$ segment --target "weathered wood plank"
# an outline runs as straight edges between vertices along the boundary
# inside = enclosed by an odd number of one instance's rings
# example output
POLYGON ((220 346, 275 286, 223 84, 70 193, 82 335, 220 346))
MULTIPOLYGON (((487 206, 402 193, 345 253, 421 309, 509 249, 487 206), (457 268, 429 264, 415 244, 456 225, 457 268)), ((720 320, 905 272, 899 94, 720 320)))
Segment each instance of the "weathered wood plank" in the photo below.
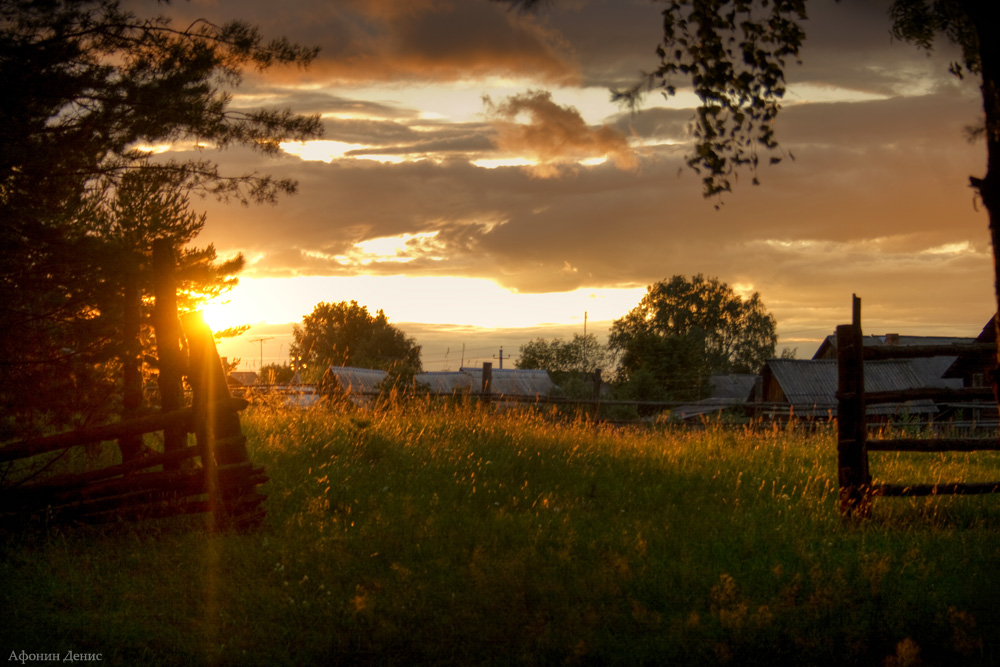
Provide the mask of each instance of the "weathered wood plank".
POLYGON ((0 462, 25 458, 77 446, 100 442, 117 440, 121 437, 151 432, 172 426, 183 425, 189 429, 193 429, 193 409, 188 408, 172 412, 152 414, 127 421, 110 424, 21 441, 0 447, 0 462))
POLYGON ((162 465, 166 466, 178 464, 185 460, 202 455, 199 447, 189 447, 181 450, 145 456, 125 464, 116 465, 84 473, 69 473, 54 476, 32 484, 8 489, 0 493, 0 497, 5 497, 6 493, 31 492, 54 488, 66 489, 81 486, 114 477, 124 476, 136 471, 162 465))
MULTIPOLYGON (((119 422, 11 443, 0 447, 0 462, 15 460, 89 444, 116 440, 124 436, 154 432, 176 426, 183 426, 189 432, 194 432, 194 412, 192 408, 185 408, 176 411, 155 413, 123 422, 119 422)), ((208 406, 209 411, 227 410, 238 411, 245 409, 250 404, 245 399, 229 397, 223 404, 214 403, 208 406)))
POLYGON ((860 315, 860 300, 854 295, 852 325, 837 325, 836 332, 838 359, 838 479, 840 494, 840 505, 842 514, 848 516, 857 513, 863 516, 867 514, 869 503, 864 489, 870 480, 866 444, 867 432, 865 418, 865 396, 860 315))

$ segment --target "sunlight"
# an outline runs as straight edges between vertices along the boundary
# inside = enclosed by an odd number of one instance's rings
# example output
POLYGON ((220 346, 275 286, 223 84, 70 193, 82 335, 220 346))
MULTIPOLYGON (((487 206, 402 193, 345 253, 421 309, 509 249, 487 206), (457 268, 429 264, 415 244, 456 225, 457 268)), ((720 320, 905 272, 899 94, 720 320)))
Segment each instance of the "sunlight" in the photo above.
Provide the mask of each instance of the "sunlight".
POLYGON ((160 154, 171 150, 172 146, 169 144, 159 144, 155 145, 139 145, 135 148, 140 151, 152 154, 160 154))
POLYGON ((789 86, 784 99, 784 103, 789 106, 797 104, 814 103, 849 102, 868 102, 888 99, 887 95, 869 92, 859 89, 852 89, 833 85, 823 84, 796 83, 789 86))
POLYGON ((250 293, 236 289, 203 305, 201 309, 204 320, 213 332, 218 332, 229 328, 261 322, 265 320, 266 309, 254 303, 250 293))
POLYGON ((405 257, 406 253, 423 242, 437 237, 439 232, 408 233, 389 237, 380 237, 356 243, 354 247, 366 255, 372 256, 378 260, 386 259, 409 260, 413 257, 405 257))
POLYGON ((336 159, 344 157, 347 152, 368 148, 366 145, 327 140, 319 140, 303 142, 284 142, 280 144, 281 149, 304 160, 330 162, 336 159))
POLYGON ((470 161, 474 166, 487 169, 494 169, 502 167, 507 167, 516 166, 514 167, 531 166, 537 164, 536 161, 524 158, 496 158, 492 159, 481 159, 470 161))
POLYGON ((282 142, 279 147, 287 153, 297 156, 306 161, 320 161, 329 163, 339 159, 357 159, 396 164, 413 159, 405 156, 373 153, 351 155, 347 153, 373 148, 367 145, 327 140, 317 140, 304 142, 282 142))
POLYGON ((239 285, 230 292, 204 308, 205 319, 214 330, 245 324, 298 322, 321 302, 357 301, 373 312, 382 308, 391 321, 436 324, 458 324, 486 328, 527 327, 545 324, 570 324, 582 322, 586 310, 591 321, 617 319, 637 304, 645 292, 645 287, 617 287, 545 293, 518 293, 485 279, 453 277, 424 277, 359 275, 355 276, 304 276, 284 278, 242 278, 239 285))
POLYGON ((742 299, 745 300, 751 297, 755 293, 754 284, 734 283, 731 287, 734 293, 742 299))
POLYGON ((921 251, 922 254, 931 255, 975 255, 976 251, 972 244, 968 241, 948 243, 921 251))

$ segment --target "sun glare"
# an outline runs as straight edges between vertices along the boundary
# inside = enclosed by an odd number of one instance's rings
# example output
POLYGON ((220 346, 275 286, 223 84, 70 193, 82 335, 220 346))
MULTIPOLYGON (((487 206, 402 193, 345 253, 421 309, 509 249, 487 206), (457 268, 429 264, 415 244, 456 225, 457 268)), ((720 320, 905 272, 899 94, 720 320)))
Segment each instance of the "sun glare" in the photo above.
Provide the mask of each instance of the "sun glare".
POLYGON ((489 280, 457 277, 360 276, 306 276, 283 278, 243 278, 235 289, 202 308, 206 321, 214 331, 244 324, 280 324, 300 321, 321 302, 357 301, 373 312, 382 309, 393 322, 459 324, 483 328, 530 327, 545 324, 567 324, 581 321, 586 311, 591 321, 616 319, 637 304, 646 288, 640 287, 585 289, 556 293, 521 293, 504 288, 489 280))
POLYGON ((257 323, 265 321, 265 309, 252 304, 248 294, 237 289, 231 293, 218 297, 201 308, 203 318, 213 332, 221 331, 229 328, 257 323))

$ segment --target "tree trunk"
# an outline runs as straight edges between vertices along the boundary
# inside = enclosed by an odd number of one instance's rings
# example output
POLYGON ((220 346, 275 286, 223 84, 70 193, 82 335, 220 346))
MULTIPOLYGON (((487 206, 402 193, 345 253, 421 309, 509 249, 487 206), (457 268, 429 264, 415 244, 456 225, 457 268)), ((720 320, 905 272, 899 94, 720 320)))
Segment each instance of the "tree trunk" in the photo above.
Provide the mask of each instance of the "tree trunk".
MULTIPOLYGON (((157 239, 153 244, 154 295, 155 299, 154 322, 159 370, 158 384, 163 412, 169 412, 183 408, 183 395, 182 378, 185 368, 181 329, 177 311, 175 265, 174 251, 168 239, 157 239)), ((164 429, 164 451, 169 452, 184 448, 187 441, 187 430, 175 427, 164 429)))
MULTIPOLYGON (((142 405, 143 396, 141 362, 142 349, 140 336, 141 332, 141 291, 136 257, 128 258, 130 265, 125 278, 124 293, 123 344, 121 361, 123 366, 123 421, 136 417, 142 405)), ((123 463, 127 463, 137 456, 142 446, 142 436, 128 436, 119 439, 119 447, 123 463)))
MULTIPOLYGON (((1000 43, 996 36, 1000 33, 1000 22, 993 0, 969 0, 963 5, 977 33, 980 53, 982 82, 981 87, 985 117, 985 135, 987 146, 987 170, 984 178, 970 177, 971 185, 977 190, 988 213, 990 234, 993 251, 995 292, 997 303, 997 316, 994 320, 995 329, 1000 335, 1000 78, 1000 43)), ((997 335, 997 359, 1000 363, 1000 336, 997 335)), ((992 384, 996 394, 998 378, 994 377, 992 384)), ((997 398, 1000 404, 1000 393, 997 398)))

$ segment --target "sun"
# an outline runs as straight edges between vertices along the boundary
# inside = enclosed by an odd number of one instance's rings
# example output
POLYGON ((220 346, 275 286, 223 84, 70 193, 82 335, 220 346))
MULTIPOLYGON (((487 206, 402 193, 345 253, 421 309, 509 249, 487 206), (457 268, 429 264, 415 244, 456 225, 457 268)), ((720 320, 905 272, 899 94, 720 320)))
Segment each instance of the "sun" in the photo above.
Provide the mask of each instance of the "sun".
POLYGON ((227 294, 216 298, 201 307, 203 318, 213 332, 217 332, 238 326, 254 324, 264 319, 261 315, 259 308, 236 295, 227 294))

